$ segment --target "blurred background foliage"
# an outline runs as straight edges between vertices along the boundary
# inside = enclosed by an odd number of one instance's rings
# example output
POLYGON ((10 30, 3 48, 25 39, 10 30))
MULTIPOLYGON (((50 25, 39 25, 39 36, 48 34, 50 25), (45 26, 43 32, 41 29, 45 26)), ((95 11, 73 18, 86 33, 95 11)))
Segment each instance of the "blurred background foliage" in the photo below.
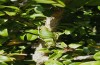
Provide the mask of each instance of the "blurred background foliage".
POLYGON ((44 41, 47 48, 41 50, 44 52, 49 56, 49 60, 43 64, 47 65, 99 65, 100 63, 100 26, 99 28, 100 24, 100 0, 0 0, 0 65, 19 65, 17 64, 26 65, 35 65, 35 63, 33 59, 32 61, 30 54, 29 56, 25 54, 29 54, 33 53, 33 55, 35 50, 33 47, 34 44, 38 44, 38 42, 40 39, 44 41), (58 14, 56 12, 61 13, 58 11, 64 11, 62 15, 62 17, 57 24, 56 31, 51 32, 45 28, 41 28, 40 30, 40 27, 45 25, 46 16, 47 17, 49 17, 53 15, 54 13, 57 17, 58 14), (92 59, 85 59, 87 60, 81 59, 85 56, 89 56, 93 54, 92 59), (77 59, 75 58, 78 56, 82 56, 81 58, 77 59))

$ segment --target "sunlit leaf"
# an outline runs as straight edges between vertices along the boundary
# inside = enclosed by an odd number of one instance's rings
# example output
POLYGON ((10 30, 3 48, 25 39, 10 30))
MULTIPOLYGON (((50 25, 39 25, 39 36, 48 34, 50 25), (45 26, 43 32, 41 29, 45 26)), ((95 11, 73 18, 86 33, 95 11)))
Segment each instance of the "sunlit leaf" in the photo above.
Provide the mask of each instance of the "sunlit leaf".
POLYGON ((53 54, 49 56, 51 57, 48 58, 53 59, 57 59, 61 57, 63 53, 63 51, 61 50, 55 50, 53 54))
POLYGON ((93 57, 95 60, 100 60, 100 51, 96 53, 95 53, 93 57))
POLYGON ((39 34, 41 38, 45 39, 49 38, 53 38, 54 37, 53 33, 46 28, 47 27, 42 27, 41 31, 40 29, 40 34, 39 34))
POLYGON ((63 61, 63 64, 67 65, 71 63, 73 61, 66 59, 68 60, 63 61))
POLYGON ((63 0, 56 0, 58 1, 54 4, 52 4, 52 5, 60 7, 65 7, 65 4, 61 1, 63 0))
POLYGON ((24 35, 20 35, 20 39, 23 40, 24 40, 25 34, 24 35))
POLYGON ((85 62, 78 65, 99 65, 100 63, 100 61, 91 61, 89 62, 85 62))
POLYGON ((4 37, 8 36, 8 30, 6 29, 2 29, 4 30, 0 30, 0 36, 4 36, 4 37))
POLYGON ((77 48, 81 46, 82 46, 82 44, 78 44, 72 43, 68 45, 70 46, 68 47, 73 48, 77 48))
POLYGON ((38 3, 50 4, 57 3, 52 0, 34 0, 38 3))
POLYGON ((100 10, 100 6, 96 7, 99 9, 97 10, 100 10))
POLYGON ((38 6, 34 8, 34 11, 39 14, 42 14, 43 10, 44 11, 42 6, 38 6))
POLYGON ((14 12, 4 11, 7 15, 12 16, 14 16, 18 13, 14 12))
POLYGON ((38 30, 30 29, 29 30, 25 30, 25 32, 31 33, 34 34, 38 34, 38 30))
POLYGON ((51 51, 47 48, 41 48, 43 49, 38 50, 44 52, 45 53, 49 53, 51 51))
POLYGON ((45 65, 64 65, 60 62, 55 60, 50 60, 46 62, 45 61, 45 65))
POLYGON ((13 9, 17 12, 21 11, 20 10, 18 7, 12 6, 5 6, 3 7, 13 9))
POLYGON ((26 34, 27 40, 30 41, 34 40, 38 38, 38 36, 31 34, 26 34))
POLYGON ((29 16, 31 17, 29 18, 35 19, 37 17, 47 17, 42 14, 33 14, 29 16))
POLYGON ((67 44, 66 44, 63 42, 58 42, 60 43, 56 43, 56 47, 63 48, 67 48, 67 44))
POLYGON ((80 62, 74 62, 70 64, 68 65, 78 65, 82 63, 80 62))
POLYGON ((9 58, 11 57, 3 56, 0 55, 0 61, 13 61, 9 58))
POLYGON ((71 34, 71 31, 70 30, 66 30, 63 32, 67 35, 71 34))
POLYGON ((4 16, 5 14, 5 13, 0 11, 0 16, 4 16))

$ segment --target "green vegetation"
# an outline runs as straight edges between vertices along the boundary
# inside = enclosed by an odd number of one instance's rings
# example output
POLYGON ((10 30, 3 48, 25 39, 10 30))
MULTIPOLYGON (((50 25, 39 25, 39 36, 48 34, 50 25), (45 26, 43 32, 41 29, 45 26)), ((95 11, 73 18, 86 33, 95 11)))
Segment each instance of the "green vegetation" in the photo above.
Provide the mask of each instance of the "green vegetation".
MULTIPOLYGON (((47 65, 99 65, 100 63, 100 22, 100 0, 54 0, 0 0, 0 65, 43 65, 41 64, 47 65), (38 47, 41 54, 43 51, 43 55, 41 56, 46 56, 48 58, 46 62, 45 60, 44 62, 40 60, 39 61, 43 62, 40 64, 37 63, 40 63, 32 58, 35 53, 39 53, 37 51, 38 47), (39 45, 41 45, 43 46, 40 50, 39 45)), ((41 57, 40 57, 40 59, 44 59, 41 57)))

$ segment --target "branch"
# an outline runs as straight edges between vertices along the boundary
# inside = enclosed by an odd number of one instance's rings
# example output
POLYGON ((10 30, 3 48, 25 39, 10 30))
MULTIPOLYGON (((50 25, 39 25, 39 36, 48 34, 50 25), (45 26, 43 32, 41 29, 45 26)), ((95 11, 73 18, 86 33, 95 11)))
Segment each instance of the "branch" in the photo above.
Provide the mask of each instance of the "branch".
POLYGON ((93 60, 93 55, 89 55, 85 56, 78 56, 73 58, 73 61, 77 61, 86 60, 93 60))

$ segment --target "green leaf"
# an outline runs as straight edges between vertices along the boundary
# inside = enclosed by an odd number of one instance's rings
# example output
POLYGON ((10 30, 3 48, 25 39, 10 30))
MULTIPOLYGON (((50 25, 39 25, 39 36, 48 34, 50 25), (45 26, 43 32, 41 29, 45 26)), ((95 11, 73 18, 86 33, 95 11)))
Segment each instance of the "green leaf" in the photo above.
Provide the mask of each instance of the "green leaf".
POLYGON ((8 62, 6 61, 13 61, 9 58, 11 57, 4 56, 0 56, 0 61, 8 62))
POLYGON ((52 55, 51 54, 49 58, 53 60, 54 58, 55 60, 61 57, 63 53, 63 51, 61 50, 55 50, 53 54, 52 55))
POLYGON ((67 44, 66 44, 63 42, 58 42, 57 44, 56 42, 56 47, 63 48, 67 48, 67 44))
POLYGON ((3 7, 13 9, 17 12, 21 11, 20 10, 18 7, 12 6, 5 6, 3 7))
POLYGON ((50 60, 46 62, 45 61, 45 65, 64 65, 60 62, 55 60, 50 60))
POLYGON ((8 35, 8 30, 6 29, 4 29, 0 31, 0 36, 2 36, 7 37, 8 35))
POLYGON ((34 0, 38 3, 50 4, 57 3, 52 0, 34 0))
POLYGON ((49 53, 50 52, 48 48, 43 48, 38 51, 41 51, 45 53, 49 53))
POLYGON ((100 65, 100 61, 91 61, 89 62, 85 62, 78 65, 100 65))
POLYGON ((100 10, 100 6, 96 7, 99 9, 97 10, 100 10))
POLYGON ((43 14, 42 13, 44 10, 42 6, 38 6, 34 8, 34 11, 39 14, 43 14))
POLYGON ((18 13, 14 12, 4 11, 7 15, 12 16, 14 16, 18 13))
POLYGON ((5 14, 5 13, 0 11, 0 16, 4 16, 5 14))
POLYGON ((70 64, 68 65, 80 65, 82 63, 80 62, 74 62, 70 64))
POLYGON ((23 40, 24 40, 25 34, 24 35, 20 35, 20 39, 23 40))
POLYGON ((65 4, 61 1, 63 0, 56 0, 58 1, 54 4, 52 4, 52 5, 60 7, 65 7, 65 4))
POLYGON ((93 57, 95 60, 100 60, 100 51, 96 53, 95 53, 93 57))
POLYGON ((29 18, 35 19, 37 17, 47 17, 42 14, 33 14, 29 16, 31 17, 29 18))
POLYGON ((52 4, 53 6, 64 7, 66 6, 61 4, 55 3, 57 4, 52 4))
POLYGON ((4 62, 0 62, 0 65, 8 65, 8 64, 4 62))
POLYGON ((39 34, 41 38, 46 39, 55 37, 54 36, 54 34, 45 27, 42 27, 40 31, 40 34, 39 34))
POLYGON ((63 64, 65 65, 69 65, 71 62, 71 60, 70 60, 66 59, 68 60, 63 61, 63 64))
POLYGON ((52 42, 54 40, 52 38, 48 38, 43 40, 46 42, 52 42))
POLYGON ((70 30, 66 30, 63 32, 67 35, 71 34, 71 31, 70 30))
POLYGON ((78 44, 72 43, 68 45, 70 46, 68 47, 73 48, 77 48, 81 46, 82 46, 82 44, 78 44))
POLYGON ((34 34, 38 34, 38 30, 30 29, 29 30, 25 30, 25 32, 31 33, 34 34))
POLYGON ((26 34, 27 39, 28 41, 32 41, 38 38, 38 36, 31 34, 26 34))

